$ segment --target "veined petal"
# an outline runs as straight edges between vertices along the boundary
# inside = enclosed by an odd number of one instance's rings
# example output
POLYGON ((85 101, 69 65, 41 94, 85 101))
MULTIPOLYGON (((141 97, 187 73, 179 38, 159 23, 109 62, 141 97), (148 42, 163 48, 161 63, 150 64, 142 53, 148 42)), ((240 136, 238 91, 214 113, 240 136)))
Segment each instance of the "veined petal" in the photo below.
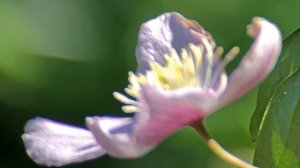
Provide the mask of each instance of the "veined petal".
POLYGON ((28 121, 25 127, 25 132, 22 136, 26 149, 27 154, 38 164, 49 166, 57 166, 57 167, 72 163, 80 162, 96 158, 105 154, 105 150, 99 145, 94 137, 91 132, 84 129, 55 122, 47 119, 40 118, 36 118, 28 121))
POLYGON ((141 27, 138 37, 138 42, 137 46, 136 51, 137 60, 139 65, 138 70, 140 72, 145 72, 145 70, 149 69, 148 61, 155 61, 163 65, 165 61, 163 57, 166 54, 170 53, 173 47, 179 54, 181 49, 187 47, 190 42, 196 45, 200 44, 201 40, 204 38, 208 40, 211 44, 215 44, 213 39, 208 32, 207 32, 199 25, 194 21, 186 19, 181 15, 175 12, 172 12, 163 14, 156 18, 146 22, 141 27))
POLYGON ((220 98, 220 102, 219 107, 230 102, 245 94, 248 91, 255 86, 265 78, 272 70, 277 61, 280 54, 282 44, 282 40, 280 32, 276 26, 263 18, 256 17, 252 19, 252 24, 248 27, 247 31, 248 35, 254 38, 255 40, 249 51, 246 54, 236 69, 232 73, 229 78, 228 85, 226 89, 220 98))
POLYGON ((122 159, 131 158, 136 158, 144 155, 151 149, 155 147, 154 145, 149 146, 139 142, 136 139, 133 132, 134 131, 135 123, 132 118, 123 117, 87 117, 86 122, 89 129, 91 130, 98 141, 106 150, 109 155, 118 158, 124 158, 122 159))

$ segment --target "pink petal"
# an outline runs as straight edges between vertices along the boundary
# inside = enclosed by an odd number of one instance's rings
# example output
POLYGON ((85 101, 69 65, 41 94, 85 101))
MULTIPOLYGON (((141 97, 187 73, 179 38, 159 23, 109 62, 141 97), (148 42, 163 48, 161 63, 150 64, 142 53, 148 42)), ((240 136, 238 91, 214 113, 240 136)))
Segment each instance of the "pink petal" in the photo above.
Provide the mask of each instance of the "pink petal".
POLYGON ((252 20, 252 24, 248 28, 248 34, 255 39, 253 44, 248 52, 244 57, 236 69, 232 73, 229 78, 228 86, 220 98, 220 106, 228 103, 234 100, 243 95, 258 84, 260 82, 270 73, 275 65, 280 54, 282 44, 282 40, 280 32, 277 27, 268 21, 262 18, 257 17, 252 20))
POLYGON ((105 117, 87 117, 86 121, 88 128, 91 130, 98 141, 106 150, 108 155, 118 158, 134 158, 139 157, 143 155, 155 146, 148 146, 138 143, 136 139, 133 134, 133 127, 135 126, 135 122, 131 118, 105 117))
POLYGON ((192 88, 187 88, 172 92, 162 92, 151 86, 144 86, 142 90, 141 107, 140 112, 137 112, 133 118, 101 117, 91 117, 87 118, 87 125, 99 142, 106 150, 107 154, 119 158, 134 158, 141 157, 155 147, 163 140, 178 129, 185 126, 199 122, 209 113, 213 111, 217 97, 211 91, 203 91, 192 88))
POLYGON ((81 162, 92 159, 96 158, 105 154, 105 150, 99 145, 91 133, 87 130, 72 126, 55 122, 47 119, 40 118, 36 118, 28 121, 25 127, 25 132, 22 136, 26 149, 27 154, 38 164, 49 166, 61 166, 72 163, 81 162))
POLYGON ((180 52, 182 48, 186 48, 189 43, 199 44, 203 38, 206 38, 209 42, 214 43, 212 37, 200 26, 196 22, 186 19, 181 15, 175 12, 163 14, 156 18, 148 21, 142 25, 139 33, 138 40, 138 44, 136 49, 136 53, 139 66, 137 71, 143 72, 149 68, 147 63, 151 60, 154 60, 159 63, 164 64, 163 55, 171 52, 169 51, 173 48, 178 52, 180 52))
POLYGON ((213 91, 192 88, 184 88, 168 92, 164 91, 158 90, 154 87, 150 86, 144 86, 142 90, 141 106, 141 112, 136 114, 136 118, 137 124, 136 131, 137 140, 146 144, 156 144, 158 143, 183 126, 187 126, 201 121, 205 116, 214 111, 216 101, 217 97, 213 91))

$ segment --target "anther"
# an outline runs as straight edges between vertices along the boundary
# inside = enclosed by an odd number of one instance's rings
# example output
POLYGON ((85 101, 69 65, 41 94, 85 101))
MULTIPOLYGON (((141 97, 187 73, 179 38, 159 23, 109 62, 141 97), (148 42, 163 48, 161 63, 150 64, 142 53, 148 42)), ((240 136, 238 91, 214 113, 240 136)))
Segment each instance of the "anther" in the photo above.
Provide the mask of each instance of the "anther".
POLYGON ((124 105, 126 106, 122 106, 122 109, 125 113, 129 113, 138 112, 139 108, 137 106, 129 105, 124 105))
POLYGON ((216 51, 214 53, 214 58, 215 60, 219 60, 221 57, 224 51, 223 47, 217 47, 216 51))
POLYGON ((219 64, 214 73, 212 77, 211 83, 213 84, 211 85, 215 85, 215 83, 220 75, 221 75, 222 71, 224 71, 225 67, 237 56, 240 50, 239 47, 236 46, 232 48, 224 57, 223 61, 219 64))
POLYGON ((211 84, 212 72, 213 60, 214 62, 212 47, 206 39, 202 39, 204 40, 202 41, 205 48, 206 54, 205 53, 206 59, 206 72, 203 85, 203 88, 208 88, 211 84))
POLYGON ((229 63, 237 56, 240 51, 239 47, 236 46, 232 48, 225 56, 223 61, 223 65, 224 67, 229 63))
POLYGON ((118 92, 113 92, 113 95, 116 99, 125 104, 138 105, 138 102, 135 101, 130 99, 127 97, 118 92))

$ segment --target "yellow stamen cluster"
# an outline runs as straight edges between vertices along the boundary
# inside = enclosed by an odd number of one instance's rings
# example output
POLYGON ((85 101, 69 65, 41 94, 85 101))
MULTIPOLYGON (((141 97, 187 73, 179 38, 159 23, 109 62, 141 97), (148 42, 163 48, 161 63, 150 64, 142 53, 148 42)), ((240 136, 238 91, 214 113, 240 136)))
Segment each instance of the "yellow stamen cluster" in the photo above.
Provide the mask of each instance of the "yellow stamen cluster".
MULTIPOLYGON (((134 74, 133 72, 129 72, 129 84, 125 91, 128 95, 136 99, 140 97, 140 90, 142 85, 147 84, 154 86, 158 88, 166 91, 173 90, 185 87, 200 87, 206 89, 212 87, 225 66, 228 62, 226 58, 230 57, 230 61, 238 52, 238 48, 234 48, 227 54, 223 64, 220 64, 217 68, 213 66, 219 59, 222 54, 223 50, 222 48, 217 48, 213 53, 213 48, 208 42, 204 40, 202 45, 197 46, 190 44, 188 48, 182 49, 180 57, 177 53, 175 49, 171 49, 169 55, 164 55, 165 64, 161 64, 153 60, 149 62, 150 69, 143 74, 142 73, 134 74)), ((138 102, 129 98, 118 92, 114 92, 113 94, 116 99, 125 104, 121 109, 125 112, 136 112, 139 110, 138 106, 138 102)))

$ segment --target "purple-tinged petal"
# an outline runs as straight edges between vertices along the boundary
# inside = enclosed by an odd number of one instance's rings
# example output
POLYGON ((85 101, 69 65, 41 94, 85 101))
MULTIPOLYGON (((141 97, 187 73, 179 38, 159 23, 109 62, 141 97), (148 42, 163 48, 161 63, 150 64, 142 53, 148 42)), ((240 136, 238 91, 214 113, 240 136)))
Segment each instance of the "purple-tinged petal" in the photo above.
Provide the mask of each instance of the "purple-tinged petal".
POLYGON ((246 54, 236 69, 232 73, 229 78, 228 86, 220 98, 220 106, 221 106, 230 102, 245 94, 248 91, 254 87, 266 77, 272 70, 277 61, 280 54, 282 44, 282 40, 280 32, 277 27, 268 21, 262 18, 256 17, 252 20, 252 24, 248 28, 247 32, 249 36, 253 37, 255 40, 249 51, 246 54))
POLYGON ((148 64, 150 60, 154 60, 164 65, 165 61, 162 55, 170 53, 171 49, 175 49, 180 54, 181 49, 187 47, 190 42, 196 45, 200 44, 202 39, 204 38, 214 45, 214 41, 210 34, 206 31, 194 21, 186 19, 181 15, 175 12, 163 14, 156 18, 148 21, 142 25, 138 37, 138 42, 136 50, 137 59, 139 66, 137 71, 142 72, 150 68, 148 64))
POLYGON ((156 144, 158 143, 180 128, 184 126, 191 125, 202 120, 203 118, 214 110, 217 97, 214 91, 210 90, 205 90, 188 87, 177 90, 171 92, 158 90, 154 87, 150 86, 144 86, 142 90, 141 103, 141 112, 138 112, 135 117, 137 124, 135 132, 136 133, 137 141, 142 142, 145 144, 156 144))
POLYGON ((191 125, 202 120, 204 116, 211 112, 215 106, 214 102, 217 96, 215 96, 213 91, 204 90, 206 91, 196 90, 193 88, 187 88, 179 90, 175 92, 163 92, 152 86, 143 86, 142 91, 140 112, 137 112, 133 118, 101 117, 87 117, 87 127, 91 130, 98 141, 106 150, 107 154, 119 158, 135 158, 140 157, 147 153, 152 149, 157 146, 160 142, 178 129, 184 126, 191 125))
POLYGON ((96 158, 105 154, 105 150, 99 145, 94 137, 91 132, 84 129, 55 122, 47 119, 39 118, 34 118, 36 119, 29 120, 25 126, 25 132, 22 136, 26 149, 27 154, 38 164, 49 166, 55 166, 57 167, 72 163, 80 162, 96 158))
POLYGON ((143 155, 155 146, 147 146, 139 143, 133 135, 133 130, 136 123, 130 118, 122 117, 124 118, 116 117, 87 117, 86 122, 88 127, 92 132, 98 141, 106 150, 108 155, 118 158, 124 158, 122 159, 131 158, 135 158, 139 157, 143 155))

